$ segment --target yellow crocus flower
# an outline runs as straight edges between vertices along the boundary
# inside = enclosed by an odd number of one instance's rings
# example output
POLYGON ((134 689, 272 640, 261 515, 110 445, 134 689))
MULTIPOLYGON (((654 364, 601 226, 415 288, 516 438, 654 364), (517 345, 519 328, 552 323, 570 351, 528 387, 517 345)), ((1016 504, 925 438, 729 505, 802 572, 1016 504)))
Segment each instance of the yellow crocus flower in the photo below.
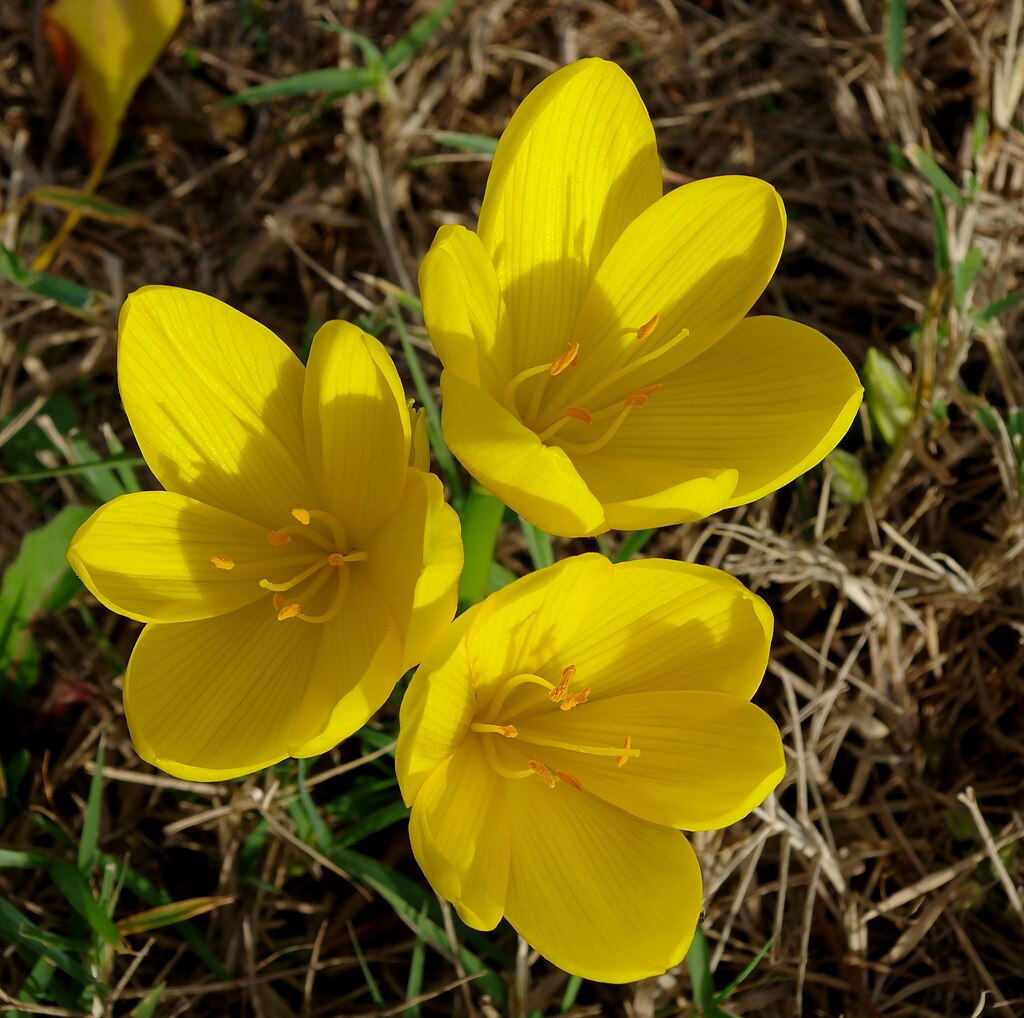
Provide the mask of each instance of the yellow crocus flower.
POLYGON ((460 616, 433 648, 415 675, 403 701, 396 764, 404 800, 411 806, 410 835, 415 856, 434 889, 454 904, 464 922, 477 929, 492 929, 504 916, 532 947, 566 971, 600 981, 623 982, 663 972, 684 958, 701 908, 702 882, 695 854, 679 830, 715 829, 735 822, 764 800, 785 772, 780 733, 770 718, 749 702, 766 667, 773 620, 766 605, 737 581, 715 569, 665 560, 642 560, 614 565, 593 553, 569 559, 517 581, 460 616))
POLYGON ((472 475, 533 524, 556 535, 577 536, 690 522, 769 493, 822 460, 850 425, 862 395, 857 375, 838 349, 813 328, 773 316, 744 318, 776 269, 785 236, 785 211, 777 192, 764 181, 739 175, 696 180, 662 196, 662 175, 651 122, 632 82, 614 63, 588 58, 556 71, 528 95, 502 134, 489 176, 476 232, 457 226, 442 226, 421 266, 419 281, 428 333, 443 364, 443 432, 452 450, 472 475))
POLYGON ((411 418, 395 367, 381 343, 346 322, 329 322, 315 335, 307 367, 271 331, 214 298, 184 289, 144 287, 127 298, 119 321, 118 374, 124 407, 144 457, 165 490, 126 494, 99 508, 77 533, 68 549, 69 562, 91 592, 109 609, 147 623, 132 654, 124 681, 125 713, 140 756, 169 773, 199 781, 245 774, 285 758, 322 753, 359 728, 385 700, 404 671, 417 662, 454 615, 462 552, 457 517, 445 503, 440 480, 410 465, 411 418))

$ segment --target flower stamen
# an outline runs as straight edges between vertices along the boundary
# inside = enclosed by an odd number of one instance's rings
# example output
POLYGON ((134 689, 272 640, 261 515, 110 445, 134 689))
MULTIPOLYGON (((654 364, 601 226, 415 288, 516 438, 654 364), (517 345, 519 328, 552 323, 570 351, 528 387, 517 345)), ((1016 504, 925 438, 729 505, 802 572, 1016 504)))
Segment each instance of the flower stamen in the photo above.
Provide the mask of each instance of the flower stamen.
POLYGON ((569 711, 587 701, 591 691, 589 687, 584 687, 579 693, 567 695, 559 705, 561 711, 569 711))
POLYGON ((642 341, 645 339, 654 331, 658 324, 660 319, 659 315, 655 314, 648 322, 641 326, 636 331, 636 341, 642 341))
POLYGON ((546 766, 538 760, 528 760, 528 765, 531 771, 541 777, 545 782, 549 788, 554 789, 556 782, 556 778, 546 766))
POLYGON ((501 711, 509 696, 514 690, 524 685, 539 685, 549 690, 553 688, 552 684, 538 676, 526 673, 520 673, 507 680, 500 688, 486 711, 486 716, 493 720, 500 716, 501 711))
POLYGON ((305 580, 313 576, 330 563, 330 559, 322 559, 315 562, 306 569, 300 572, 290 580, 282 583, 274 583, 264 578, 259 581, 259 586, 266 590, 282 592, 292 589, 305 580))
MULTIPOLYGON (((629 759, 629 755, 619 755, 616 759, 616 763, 619 768, 623 767, 629 759)), ((623 746, 624 750, 629 751, 632 747, 632 739, 630 735, 626 735, 623 746)))
MULTIPOLYGON (((631 736, 627 735, 623 747, 572 741, 557 737, 567 730, 561 727, 556 733, 550 727, 551 714, 544 710, 537 697, 519 703, 511 710, 512 719, 501 717, 512 691, 536 684, 547 692, 546 700, 565 713, 587 702, 591 691, 588 686, 575 693, 569 691, 577 672, 575 664, 563 669, 557 685, 530 673, 515 674, 499 686, 492 700, 469 725, 470 732, 483 736, 483 750, 494 769, 505 777, 522 777, 537 773, 551 788, 559 779, 583 791, 582 783, 570 771, 554 770, 536 758, 527 758, 527 771, 512 771, 498 759, 500 741, 486 736, 497 736, 514 741, 514 747, 530 745, 535 747, 615 760, 620 768, 628 759, 640 756, 640 751, 632 746, 631 736), (530 721, 540 722, 538 726, 531 728, 530 721)), ((585 720, 582 727, 573 730, 582 734, 586 729, 585 720)))
POLYGON ((587 686, 577 694, 569 694, 568 688, 576 673, 576 665, 570 665, 563 670, 561 680, 549 693, 549 699, 560 706, 561 711, 568 711, 581 704, 587 702, 591 689, 587 686))
POLYGON ((498 753, 494 741, 485 739, 483 743, 484 754, 493 770, 501 776, 512 779, 520 779, 532 776, 534 772, 529 768, 512 769, 503 764, 498 757, 498 753))
POLYGON ((325 611, 309 613, 302 609, 332 578, 338 576, 337 570, 346 564, 368 560, 366 551, 339 551, 348 545, 341 523, 331 514, 323 511, 297 507, 290 511, 295 524, 267 532, 267 540, 272 546, 280 548, 292 543, 294 537, 300 537, 293 554, 268 560, 268 565, 276 571, 290 565, 301 567, 290 579, 278 582, 266 577, 257 581, 262 589, 274 592, 273 604, 279 621, 295 618, 314 623, 322 623, 334 618, 344 598, 339 597, 340 585, 325 605, 325 611), (293 590, 300 600, 286 602, 281 593, 293 590), (312 527, 314 521, 324 526, 312 527))
POLYGON ((277 620, 282 621, 298 616, 301 612, 301 604, 295 602, 287 604, 280 608, 277 614, 277 620))
POLYGON ((567 347, 566 351, 552 362, 549 371, 551 376, 555 377, 560 374, 569 367, 578 363, 579 355, 579 343, 570 343, 567 347))
POLYGON ((549 691, 549 699, 554 703, 561 703, 566 697, 570 683, 576 672, 576 665, 570 665, 563 669, 560 682, 549 691))
POLYGON ((583 791, 583 786, 576 777, 569 772, 561 770, 555 770, 555 776, 578 791, 583 791))
MULTIPOLYGON (((689 329, 682 329, 679 333, 604 377, 599 379, 588 389, 579 396, 572 393, 573 384, 569 382, 569 390, 565 394, 567 398, 571 398, 574 405, 580 406, 590 403, 603 392, 614 386, 621 380, 648 364, 662 357, 681 343, 689 334, 689 329)), ((643 341, 653 332, 658 323, 657 314, 650 322, 636 330, 637 339, 643 341)))
POLYGON ((632 410, 639 407, 633 401, 636 394, 632 394, 624 401, 623 408, 609 426, 599 438, 587 443, 576 443, 563 439, 559 444, 565 451, 579 455, 595 452, 600 450, 611 440, 621 427, 632 410))
POLYGON ((640 751, 630 746, 622 749, 612 746, 595 746, 576 743, 550 738, 533 729, 518 726, 517 735, 521 743, 526 743, 547 748, 558 749, 583 755, 616 758, 623 756, 630 758, 639 757, 640 751))
POLYGON ((529 379, 546 373, 553 377, 559 375, 570 366, 578 363, 579 347, 578 343, 569 343, 565 352, 557 357, 553 362, 532 367, 518 373, 508 382, 503 395, 503 405, 508 409, 515 412, 516 408, 515 400, 517 392, 521 385, 529 379))
POLYGON ((235 562, 229 557, 225 555, 215 555, 210 560, 217 569, 229 571, 234 568, 235 562))
POLYGON ((474 722, 470 726, 471 731, 482 734, 497 734, 509 738, 516 738, 518 734, 516 726, 511 724, 499 725, 478 722, 474 722))

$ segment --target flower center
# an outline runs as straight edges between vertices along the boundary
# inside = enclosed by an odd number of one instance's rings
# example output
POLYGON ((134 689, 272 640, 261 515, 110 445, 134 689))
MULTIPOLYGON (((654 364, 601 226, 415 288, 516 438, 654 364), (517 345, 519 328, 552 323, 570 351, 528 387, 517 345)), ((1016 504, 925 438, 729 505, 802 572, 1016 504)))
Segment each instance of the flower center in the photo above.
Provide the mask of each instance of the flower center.
MULTIPOLYGON (((625 380, 675 347, 689 334, 687 329, 675 335, 610 373, 581 381, 564 374, 569 367, 579 367, 581 360, 579 343, 570 343, 563 354, 550 363, 528 368, 513 377, 506 387, 503 400, 504 406, 535 432, 543 443, 558 446, 571 454, 580 455, 598 451, 612 439, 632 412, 646 406, 651 396, 662 387, 659 382, 631 388, 624 397, 613 395, 617 390, 621 394, 625 380), (571 425, 571 434, 561 433, 571 425)), ((656 329, 660 316, 655 316, 638 328, 623 329, 619 335, 635 334, 635 342, 644 343, 656 329)))
MULTIPOLYGON (((294 523, 267 532, 266 540, 275 551, 259 562, 268 575, 258 581, 261 588, 271 594, 273 607, 279 621, 295 619, 313 623, 324 623, 333 618, 342 604, 349 580, 343 567, 350 563, 364 561, 368 558, 367 552, 349 550, 344 528, 336 517, 324 511, 295 508, 291 513, 294 523)), ((215 555, 210 560, 217 569, 228 570, 235 568, 235 561, 226 555, 215 555)))
POLYGON ((483 739, 483 747, 489 763, 501 776, 516 779, 537 775, 552 789, 560 780, 582 791, 582 783, 568 770, 552 768, 543 762, 544 749, 552 749, 580 755, 614 759, 618 767, 624 766, 628 760, 640 756, 640 751, 632 746, 631 735, 625 735, 621 746, 593 744, 555 736, 535 723, 551 710, 570 711, 587 702, 591 689, 585 687, 574 693, 569 691, 576 672, 575 665, 563 669, 561 679, 556 685, 537 675, 522 673, 509 678, 496 692, 478 719, 471 723, 470 730, 476 734, 514 741, 516 759, 510 761, 504 747, 500 750, 494 738, 483 739), (525 766, 517 766, 525 755, 525 766), (545 697, 538 690, 546 691, 545 697))

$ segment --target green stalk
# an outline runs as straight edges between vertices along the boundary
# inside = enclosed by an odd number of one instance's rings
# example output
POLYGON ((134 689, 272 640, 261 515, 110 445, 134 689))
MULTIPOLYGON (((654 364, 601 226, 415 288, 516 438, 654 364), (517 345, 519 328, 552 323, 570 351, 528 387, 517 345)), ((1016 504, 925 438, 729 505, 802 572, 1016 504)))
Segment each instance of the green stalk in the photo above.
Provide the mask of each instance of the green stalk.
POLYGON ((465 561, 459 584, 459 608, 460 612, 483 600, 489 592, 489 580, 497 538, 505 507, 503 502, 484 488, 473 482, 460 510, 465 561))

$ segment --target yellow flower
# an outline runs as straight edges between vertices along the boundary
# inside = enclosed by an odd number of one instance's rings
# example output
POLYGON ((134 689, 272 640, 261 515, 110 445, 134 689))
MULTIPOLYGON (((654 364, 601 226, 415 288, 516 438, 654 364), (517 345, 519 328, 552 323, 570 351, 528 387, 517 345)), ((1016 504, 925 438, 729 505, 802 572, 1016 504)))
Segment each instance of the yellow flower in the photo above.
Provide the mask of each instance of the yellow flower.
POLYGON ((403 703, 396 762, 403 798, 411 807, 410 836, 416 858, 434 889, 453 903, 467 925, 490 930, 504 917, 535 949, 566 971, 597 980, 623 982, 659 973, 682 960, 694 933, 703 896, 700 872, 692 849, 677 829, 716 829, 740 819, 765 798, 785 773, 780 734, 769 717, 749 702, 766 666, 772 621, 762 601, 720 570, 659 559, 613 565, 600 556, 584 554, 521 579, 460 616, 432 649, 411 682, 403 703))
POLYGON ((171 287, 147 287, 129 296, 121 312, 117 371, 124 407, 147 463, 166 491, 126 494, 101 507, 79 530, 68 549, 69 562, 92 593, 114 611, 147 623, 131 656, 124 683, 125 713, 140 756, 174 775, 211 781, 250 772, 286 757, 320 754, 359 728, 385 700, 404 671, 417 662, 454 614, 462 553, 457 518, 445 503, 439 479, 410 465, 411 422, 396 369, 380 343, 346 322, 328 322, 315 336, 307 367, 269 330, 210 296, 171 287))
POLYGON ((442 363, 443 425, 446 441, 470 473, 536 526, 559 535, 576 536, 689 522, 769 493, 822 460, 847 430, 861 399, 858 377, 840 351, 815 329, 773 316, 744 318, 772 275, 783 247, 786 213, 773 187, 755 178, 727 176, 694 181, 664 195, 652 124, 631 80, 613 63, 589 58, 562 68, 532 91, 513 116, 499 142, 475 233, 460 226, 441 227, 419 273, 427 329, 442 363))

